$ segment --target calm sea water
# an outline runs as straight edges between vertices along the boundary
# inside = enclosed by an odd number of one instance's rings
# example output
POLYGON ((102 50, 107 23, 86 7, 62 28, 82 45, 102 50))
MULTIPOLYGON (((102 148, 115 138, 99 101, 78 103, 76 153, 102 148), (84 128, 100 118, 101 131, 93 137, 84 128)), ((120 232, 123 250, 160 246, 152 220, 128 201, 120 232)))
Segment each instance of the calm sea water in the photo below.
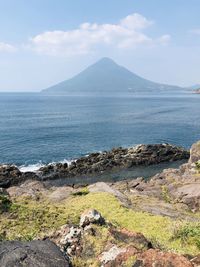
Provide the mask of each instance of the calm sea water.
POLYGON ((82 156, 95 151, 107 150, 117 146, 131 146, 142 143, 161 143, 166 142, 182 146, 189 148, 192 143, 200 139, 200 95, 186 94, 175 94, 171 95, 163 94, 159 96, 135 95, 109 97, 89 96, 46 96, 38 94, 8 94, 0 93, 0 163, 14 163, 18 165, 30 165, 68 160, 82 156))

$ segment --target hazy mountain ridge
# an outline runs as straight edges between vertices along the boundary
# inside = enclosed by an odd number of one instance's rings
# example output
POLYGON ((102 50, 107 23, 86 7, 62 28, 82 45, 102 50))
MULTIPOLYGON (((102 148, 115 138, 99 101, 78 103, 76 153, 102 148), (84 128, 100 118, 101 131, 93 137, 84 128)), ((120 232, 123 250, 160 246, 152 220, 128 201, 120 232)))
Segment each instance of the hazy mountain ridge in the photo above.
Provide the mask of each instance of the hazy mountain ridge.
POLYGON ((80 93, 97 93, 106 92, 115 93, 138 92, 153 92, 169 90, 177 90, 181 89, 181 87, 170 85, 162 84, 150 81, 139 76, 133 73, 124 67, 117 64, 112 60, 108 58, 103 58, 94 64, 90 66, 72 78, 55 85, 46 89, 41 92, 51 94, 57 94, 80 93))

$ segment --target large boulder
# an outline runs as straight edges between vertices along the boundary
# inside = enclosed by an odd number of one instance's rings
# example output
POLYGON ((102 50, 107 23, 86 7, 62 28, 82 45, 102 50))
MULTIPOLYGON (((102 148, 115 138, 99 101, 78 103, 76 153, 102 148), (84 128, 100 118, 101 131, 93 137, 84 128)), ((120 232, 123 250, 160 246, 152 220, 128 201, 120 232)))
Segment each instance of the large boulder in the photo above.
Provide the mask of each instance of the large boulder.
POLYGON ((64 255, 56 245, 52 242, 48 240, 43 241, 36 240, 28 242, 12 241, 8 241, 0 242, 0 266, 3 267, 57 267, 55 266, 64 267, 69 267, 70 265, 69 260, 66 255, 64 255))
POLYGON ((198 141, 198 142, 192 145, 190 152, 190 156, 189 163, 194 163, 198 161, 199 159, 200 161, 200 141, 198 141))

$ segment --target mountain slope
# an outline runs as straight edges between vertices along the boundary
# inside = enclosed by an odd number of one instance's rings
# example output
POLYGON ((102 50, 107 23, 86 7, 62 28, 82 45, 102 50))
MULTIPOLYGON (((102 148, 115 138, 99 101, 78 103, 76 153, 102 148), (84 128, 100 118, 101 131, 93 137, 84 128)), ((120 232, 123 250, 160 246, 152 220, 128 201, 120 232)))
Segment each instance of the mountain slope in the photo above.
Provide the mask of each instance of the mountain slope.
POLYGON ((150 91, 171 90, 175 90, 180 88, 176 86, 165 85, 153 82, 140 77, 127 69, 117 64, 112 60, 108 58, 104 58, 92 65, 77 75, 70 79, 55 85, 42 91, 43 93, 52 94, 58 94, 81 93, 101 93, 105 92, 116 93, 122 93, 131 91, 135 92, 140 91, 150 91))

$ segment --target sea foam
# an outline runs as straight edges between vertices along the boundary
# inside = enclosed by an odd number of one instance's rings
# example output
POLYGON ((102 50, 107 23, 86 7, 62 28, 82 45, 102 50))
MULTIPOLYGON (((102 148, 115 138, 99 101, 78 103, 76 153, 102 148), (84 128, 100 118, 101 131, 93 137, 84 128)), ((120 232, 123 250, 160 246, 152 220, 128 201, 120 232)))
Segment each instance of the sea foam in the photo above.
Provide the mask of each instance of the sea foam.
POLYGON ((72 161, 77 161, 74 159, 75 160, 70 160, 64 159, 64 160, 57 162, 51 162, 47 164, 45 164, 41 162, 35 163, 37 164, 22 165, 18 167, 21 172, 36 172, 41 168, 47 165, 54 165, 58 163, 63 163, 61 164, 68 163, 66 164, 70 165, 72 161))

